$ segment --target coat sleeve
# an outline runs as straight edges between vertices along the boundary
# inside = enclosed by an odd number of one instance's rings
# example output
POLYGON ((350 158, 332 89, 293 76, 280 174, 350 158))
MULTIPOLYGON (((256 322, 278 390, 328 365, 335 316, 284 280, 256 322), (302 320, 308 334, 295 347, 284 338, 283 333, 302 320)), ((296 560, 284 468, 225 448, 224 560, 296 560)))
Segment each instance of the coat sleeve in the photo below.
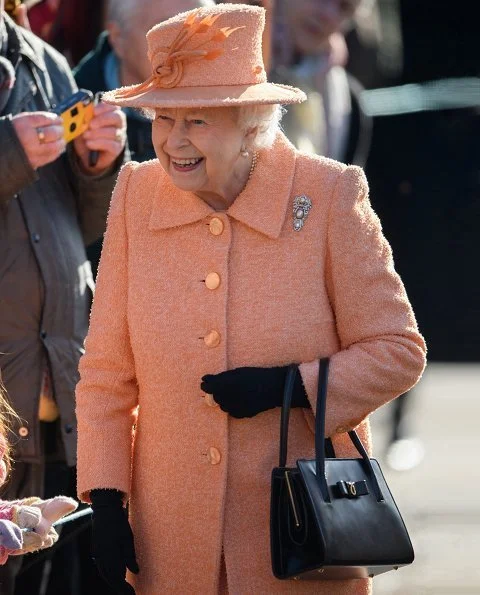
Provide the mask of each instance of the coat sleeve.
POLYGON ((110 488, 119 490, 129 497, 134 425, 136 421, 138 398, 138 389, 127 321, 128 283, 128 242, 126 226, 126 204, 131 176, 136 164, 130 162, 121 171, 112 199, 90 322, 89 332, 85 343, 86 351, 79 364, 80 378, 76 391, 76 408, 78 423, 78 492, 81 499, 88 501, 88 492, 94 488, 110 488))
MULTIPOLYGON (((326 280, 329 296, 335 315, 340 351, 331 355, 327 401, 326 434, 331 436, 345 432, 356 427, 375 409, 410 389, 420 378, 425 366, 426 347, 423 338, 419 333, 413 312, 401 280, 395 270, 390 246, 383 236, 380 221, 370 205, 367 182, 361 167, 345 168, 336 185, 329 214, 327 247, 326 280)), ((301 364, 300 371, 313 410, 316 405, 319 363, 314 361, 301 364)))

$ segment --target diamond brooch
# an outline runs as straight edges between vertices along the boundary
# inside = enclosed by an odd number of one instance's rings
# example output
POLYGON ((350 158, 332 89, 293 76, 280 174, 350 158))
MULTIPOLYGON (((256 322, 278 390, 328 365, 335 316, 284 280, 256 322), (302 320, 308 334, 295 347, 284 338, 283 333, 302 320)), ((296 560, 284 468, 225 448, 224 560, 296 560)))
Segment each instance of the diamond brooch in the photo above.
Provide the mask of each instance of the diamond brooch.
POLYGON ((306 219, 312 207, 312 203, 310 199, 305 195, 296 196, 293 203, 293 227, 294 231, 300 231, 303 227, 306 219))

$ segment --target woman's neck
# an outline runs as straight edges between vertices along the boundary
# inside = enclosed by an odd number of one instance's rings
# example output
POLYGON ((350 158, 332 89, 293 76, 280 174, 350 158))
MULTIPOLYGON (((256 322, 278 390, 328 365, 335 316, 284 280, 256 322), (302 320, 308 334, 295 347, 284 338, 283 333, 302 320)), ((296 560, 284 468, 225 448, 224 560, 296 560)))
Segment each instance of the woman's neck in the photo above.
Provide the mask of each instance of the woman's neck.
POLYGON ((242 158, 238 171, 231 176, 225 186, 215 191, 201 191, 194 193, 210 206, 217 211, 226 211, 232 205, 235 200, 243 191, 247 185, 252 173, 256 160, 252 154, 249 154, 248 158, 242 158))

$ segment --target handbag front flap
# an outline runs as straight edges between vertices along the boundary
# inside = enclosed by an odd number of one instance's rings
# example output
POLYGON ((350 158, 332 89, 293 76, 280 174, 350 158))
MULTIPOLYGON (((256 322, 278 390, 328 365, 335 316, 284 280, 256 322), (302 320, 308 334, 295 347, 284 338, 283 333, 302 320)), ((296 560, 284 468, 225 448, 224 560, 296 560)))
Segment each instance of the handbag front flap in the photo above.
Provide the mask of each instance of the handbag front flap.
POLYGON ((413 549, 404 523, 384 478, 379 465, 375 459, 371 459, 372 466, 384 499, 378 501, 362 459, 335 459, 325 459, 325 471, 330 499, 329 503, 324 500, 316 475, 314 460, 301 460, 297 462, 318 526, 325 543, 325 558, 327 565, 400 565, 412 563, 414 556, 413 549))

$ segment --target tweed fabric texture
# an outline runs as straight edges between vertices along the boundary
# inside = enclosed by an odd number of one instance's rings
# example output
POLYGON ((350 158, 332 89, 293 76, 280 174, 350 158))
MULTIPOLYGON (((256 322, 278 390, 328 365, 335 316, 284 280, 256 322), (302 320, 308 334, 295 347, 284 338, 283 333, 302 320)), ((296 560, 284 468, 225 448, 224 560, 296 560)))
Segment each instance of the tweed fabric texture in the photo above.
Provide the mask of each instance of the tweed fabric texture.
MULTIPOLYGON (((116 488, 128 496, 140 570, 139 576, 129 576, 139 595, 218 593, 222 550, 230 593, 313 593, 329 595, 367 595, 372 587, 369 580, 324 582, 277 581, 271 573, 269 543, 269 499, 271 470, 278 462, 280 409, 270 410, 250 419, 232 419, 204 398, 199 387, 202 375, 242 366, 277 366, 300 361, 302 376, 313 405, 320 357, 331 356, 330 387, 326 427, 339 454, 355 456, 345 431, 355 426, 370 449, 367 414, 417 383, 425 365, 425 346, 377 218, 370 206, 364 172, 320 157, 301 154, 280 133, 272 150, 262 150, 250 182, 226 212, 216 212, 194 195, 175 188, 157 161, 124 166, 113 195, 84 358, 80 365, 81 380, 77 388, 78 442, 78 491, 85 502, 92 488, 116 488), (293 199, 305 193, 313 203, 302 232, 293 231, 293 199), (220 287, 210 291, 203 282, 210 271, 220 274, 220 287), (220 235, 211 234, 211 221, 216 218, 224 224, 220 235), (213 329, 219 334, 219 342, 204 342, 213 329)), ((313 412, 295 408, 290 416, 289 462, 314 455, 313 412)))

